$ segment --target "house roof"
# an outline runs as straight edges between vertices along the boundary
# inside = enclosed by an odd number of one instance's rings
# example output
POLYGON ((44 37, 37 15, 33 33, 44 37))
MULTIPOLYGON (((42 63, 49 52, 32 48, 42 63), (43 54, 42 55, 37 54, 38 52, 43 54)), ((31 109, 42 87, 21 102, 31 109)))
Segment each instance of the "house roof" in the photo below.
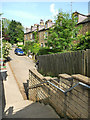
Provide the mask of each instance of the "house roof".
POLYGON ((77 25, 82 24, 89 23, 90 21, 90 15, 88 15, 88 17, 81 22, 77 23, 77 25))
POLYGON ((24 33, 24 35, 27 34, 34 32, 35 31, 32 31, 24 33))
POLYGON ((72 14, 80 14, 80 15, 88 17, 90 15, 85 15, 76 11, 72 14))
POLYGON ((39 32, 49 30, 49 28, 44 28, 38 31, 39 32))
MULTIPOLYGON (((44 28, 38 31, 39 32, 49 30, 49 28, 44 28)), ((27 34, 34 32, 35 31, 29 31, 31 32, 24 33, 24 35, 27 34)))

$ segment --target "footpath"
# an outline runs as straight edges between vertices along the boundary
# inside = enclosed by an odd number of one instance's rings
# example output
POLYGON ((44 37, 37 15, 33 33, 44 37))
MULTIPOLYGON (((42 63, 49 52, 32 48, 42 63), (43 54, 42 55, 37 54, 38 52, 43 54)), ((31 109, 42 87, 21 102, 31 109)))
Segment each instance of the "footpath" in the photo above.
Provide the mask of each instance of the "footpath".
MULTIPOLYGON (((56 113, 49 105, 45 105, 42 103, 37 102, 35 103, 32 101, 28 100, 24 100, 18 87, 17 82, 16 82, 12 72, 8 63, 6 64, 7 68, 7 77, 5 81, 3 81, 4 88, 5 98, 5 104, 3 118, 59 118, 59 117, 56 113)), ((2 112, 1 110, 2 110, 0 107, 0 116, 2 112)), ((1 100, 0 98, 0 105, 2 101, 1 100)), ((0 97, 1 99, 1 95, 0 93, 0 97)))
POLYGON ((2 81, 1 72, 0 74, 0 120, 1 120, 2 116, 2 81))

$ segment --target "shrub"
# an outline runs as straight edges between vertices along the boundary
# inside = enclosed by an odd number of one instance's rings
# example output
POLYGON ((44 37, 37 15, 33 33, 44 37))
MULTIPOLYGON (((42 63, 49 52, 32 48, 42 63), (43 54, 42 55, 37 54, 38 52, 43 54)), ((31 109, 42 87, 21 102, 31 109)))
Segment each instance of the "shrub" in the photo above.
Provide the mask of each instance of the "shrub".
POLYGON ((38 43, 34 43, 32 48, 32 52, 35 54, 37 54, 40 48, 40 44, 38 43))
POLYGON ((52 49, 45 47, 44 48, 40 48, 39 52, 37 53, 40 55, 50 54, 59 53, 61 52, 61 50, 57 48, 53 49, 52 49))
POLYGON ((28 52, 28 51, 33 52, 31 53, 37 54, 40 48, 40 44, 38 43, 33 42, 29 41, 24 44, 26 45, 22 47, 24 48, 22 48, 26 55, 28 52))
POLYGON ((11 48, 11 44, 9 43, 3 43, 3 57, 6 58, 8 57, 10 48, 11 48))
POLYGON ((16 45, 19 47, 23 47, 25 45, 16 45))

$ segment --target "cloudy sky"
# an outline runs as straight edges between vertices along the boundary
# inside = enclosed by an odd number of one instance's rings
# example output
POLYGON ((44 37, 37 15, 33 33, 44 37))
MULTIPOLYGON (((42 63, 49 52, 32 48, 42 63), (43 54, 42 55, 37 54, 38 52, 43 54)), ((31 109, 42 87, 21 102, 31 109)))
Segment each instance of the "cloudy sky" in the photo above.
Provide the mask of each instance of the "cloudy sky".
MULTIPOLYGON (((17 2, 13 1, 14 2, 9 1, 7 2, 4 0, 2 1, 4 2, 0 2, 0 12, 3 12, 4 13, 3 16, 4 17, 11 20, 13 19, 14 20, 21 22, 24 27, 30 27, 30 26, 35 24, 39 24, 41 18, 42 20, 43 18, 44 22, 49 19, 53 19, 54 21, 54 16, 57 14, 59 9, 65 12, 69 12, 70 14, 71 10, 71 3, 70 1, 66 2, 60 2, 62 1, 56 2, 30 2, 26 1, 28 2, 19 2, 21 1, 17 2)), ((83 14, 88 14, 88 2, 86 1, 87 2, 83 1, 85 2, 72 2, 72 12, 78 11, 79 12, 83 14)))

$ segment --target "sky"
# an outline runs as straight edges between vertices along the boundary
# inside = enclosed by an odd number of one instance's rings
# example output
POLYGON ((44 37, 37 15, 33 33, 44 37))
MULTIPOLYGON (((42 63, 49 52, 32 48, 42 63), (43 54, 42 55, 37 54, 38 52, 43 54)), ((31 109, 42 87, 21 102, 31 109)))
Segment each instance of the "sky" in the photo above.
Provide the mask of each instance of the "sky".
POLYGON ((71 8, 71 3, 70 1, 64 2, 61 1, 57 2, 52 1, 48 2, 49 1, 38 2, 40 1, 36 2, 28 1, 27 2, 23 1, 24 2, 17 1, 19 2, 12 1, 14 2, 10 1, 7 0, 7 2, 4 0, 2 1, 4 2, 0 2, 0 12, 4 13, 3 14, 3 17, 8 19, 11 20, 15 20, 22 23, 22 24, 25 28, 28 27, 29 27, 30 29, 31 25, 38 24, 40 23, 40 19, 43 19, 45 23, 45 21, 49 20, 47 19, 52 19, 54 23, 54 16, 56 16, 57 15, 59 10, 63 10, 62 11, 71 13, 71 9, 72 7, 72 12, 78 11, 79 12, 86 15, 88 14, 88 2, 87 0, 83 2, 79 1, 81 2, 72 2, 72 6, 71 8))

